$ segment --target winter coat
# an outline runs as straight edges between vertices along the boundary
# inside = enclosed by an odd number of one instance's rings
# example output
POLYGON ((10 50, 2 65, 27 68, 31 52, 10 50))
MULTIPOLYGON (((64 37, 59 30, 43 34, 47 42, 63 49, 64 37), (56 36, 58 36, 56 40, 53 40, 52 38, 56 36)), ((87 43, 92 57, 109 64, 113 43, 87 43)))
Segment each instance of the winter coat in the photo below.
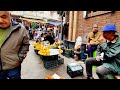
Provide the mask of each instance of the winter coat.
POLYGON ((7 70, 12 69, 16 67, 20 66, 20 65, 25 57, 26 57, 27 53, 29 50, 29 44, 30 46, 29 41, 29 35, 27 31, 24 26, 23 26, 20 24, 13 26, 11 24, 10 28, 10 32, 3 43, 0 48, 0 70, 7 70))
POLYGON ((120 74, 120 38, 118 37, 117 37, 115 42, 114 43, 110 43, 106 42, 99 44, 97 50, 97 55, 101 55, 99 54, 103 52, 104 54, 103 58, 103 62, 104 66, 108 68, 112 68, 114 70, 119 74, 120 74))
POLYGON ((100 42, 99 38, 101 37, 101 32, 98 32, 94 34, 93 32, 90 32, 87 37, 87 43, 90 43, 92 45, 98 45, 100 42))

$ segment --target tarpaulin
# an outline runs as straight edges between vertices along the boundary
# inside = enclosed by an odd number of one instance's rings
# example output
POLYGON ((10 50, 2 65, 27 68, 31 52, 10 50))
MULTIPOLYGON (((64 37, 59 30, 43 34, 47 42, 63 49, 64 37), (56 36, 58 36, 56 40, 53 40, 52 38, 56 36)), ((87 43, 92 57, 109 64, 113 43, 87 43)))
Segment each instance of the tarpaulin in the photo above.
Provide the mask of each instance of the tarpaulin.
POLYGON ((46 22, 56 26, 60 25, 62 22, 58 21, 48 21, 46 22))

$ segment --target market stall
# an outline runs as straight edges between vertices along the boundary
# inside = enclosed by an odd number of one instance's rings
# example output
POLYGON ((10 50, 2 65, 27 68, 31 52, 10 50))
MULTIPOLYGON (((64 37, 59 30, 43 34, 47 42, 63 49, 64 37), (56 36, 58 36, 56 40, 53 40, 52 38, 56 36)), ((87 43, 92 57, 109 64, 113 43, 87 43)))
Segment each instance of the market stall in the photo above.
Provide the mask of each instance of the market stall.
POLYGON ((38 54, 43 62, 45 68, 48 69, 53 68, 60 65, 64 63, 64 59, 60 57, 59 58, 59 53, 60 55, 63 51, 60 49, 56 49, 55 46, 56 48, 56 43, 52 44, 54 45, 49 45, 48 43, 44 42, 40 42, 38 43, 33 43, 33 45, 35 48, 35 50, 38 50, 38 54))

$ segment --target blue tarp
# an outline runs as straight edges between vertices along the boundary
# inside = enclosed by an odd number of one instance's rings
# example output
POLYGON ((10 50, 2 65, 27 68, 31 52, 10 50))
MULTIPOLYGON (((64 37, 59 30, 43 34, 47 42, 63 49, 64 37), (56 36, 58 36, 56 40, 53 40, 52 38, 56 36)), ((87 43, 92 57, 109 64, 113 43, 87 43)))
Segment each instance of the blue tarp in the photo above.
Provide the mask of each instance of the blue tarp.
POLYGON ((54 25, 57 26, 61 24, 63 22, 57 21, 48 21, 46 22, 54 25))

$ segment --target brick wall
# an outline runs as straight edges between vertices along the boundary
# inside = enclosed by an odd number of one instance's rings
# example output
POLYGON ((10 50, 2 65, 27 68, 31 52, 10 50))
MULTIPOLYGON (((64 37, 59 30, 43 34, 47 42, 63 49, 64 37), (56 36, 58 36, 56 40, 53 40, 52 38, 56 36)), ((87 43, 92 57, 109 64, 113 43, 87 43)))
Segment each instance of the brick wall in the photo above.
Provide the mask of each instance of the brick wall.
POLYGON ((99 27, 99 31, 100 29, 101 31, 104 26, 105 25, 109 23, 115 24, 117 28, 118 32, 120 32, 120 11, 116 11, 115 13, 108 13, 101 15, 92 17, 85 19, 83 17, 83 11, 79 11, 78 20, 78 35, 82 36, 82 38, 83 38, 85 34, 91 32, 92 30, 92 28, 93 24, 97 23, 99 27))

